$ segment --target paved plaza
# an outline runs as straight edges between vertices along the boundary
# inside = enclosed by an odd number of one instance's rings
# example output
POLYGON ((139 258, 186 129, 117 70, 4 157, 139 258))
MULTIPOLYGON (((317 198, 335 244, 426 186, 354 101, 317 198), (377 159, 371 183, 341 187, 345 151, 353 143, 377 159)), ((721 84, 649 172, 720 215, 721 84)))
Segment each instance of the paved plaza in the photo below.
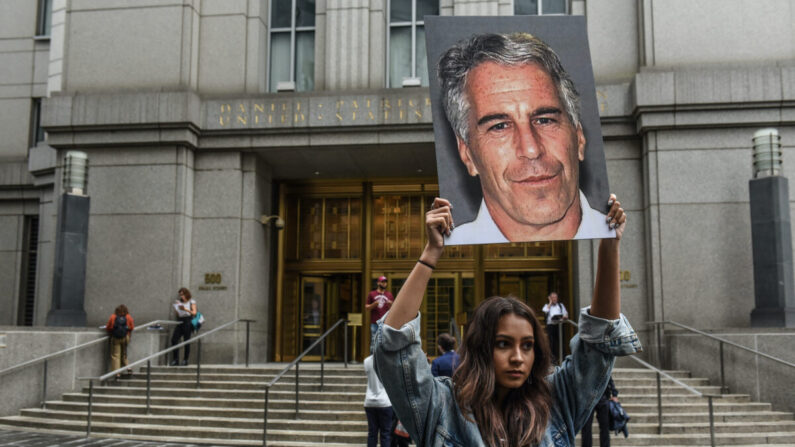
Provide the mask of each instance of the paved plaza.
POLYGON ((68 434, 46 433, 38 433, 34 432, 5 430, 0 429, 0 446, 37 447, 58 447, 62 446, 79 447, 160 447, 177 446, 182 447, 199 446, 196 444, 186 444, 136 441, 111 438, 91 437, 80 436, 68 434))

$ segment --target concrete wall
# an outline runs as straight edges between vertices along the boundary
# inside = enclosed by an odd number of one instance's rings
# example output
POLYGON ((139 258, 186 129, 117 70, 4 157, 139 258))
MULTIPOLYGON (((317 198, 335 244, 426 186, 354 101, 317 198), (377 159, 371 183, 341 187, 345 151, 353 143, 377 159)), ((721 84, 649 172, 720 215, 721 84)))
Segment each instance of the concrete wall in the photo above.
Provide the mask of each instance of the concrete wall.
MULTIPOLYGON (((3 336, 5 346, 0 346, 0 370, 52 353, 106 336, 103 331, 94 330, 26 329, 15 327, 0 327, 0 336, 3 336)), ((83 349, 49 360, 47 367, 47 385, 46 396, 47 400, 58 399, 64 393, 78 390, 88 383, 76 379, 80 377, 98 376, 109 371, 109 348, 107 342, 101 342, 83 349)), ((38 406, 41 400, 44 378, 44 368, 43 362, 5 375, 0 378, 0 416, 15 415, 20 409, 38 406)), ((165 338, 161 338, 160 331, 142 330, 134 333, 128 349, 128 361, 131 362, 156 352, 164 347, 165 338)))
POLYGON ((751 2, 740 0, 706 0, 695 2, 684 0, 641 0, 640 4, 642 16, 644 65, 668 67, 675 66, 699 66, 713 64, 726 64, 792 60, 795 56, 795 26, 795 4, 788 0, 762 0, 751 2))
POLYGON ((597 83, 606 83, 631 80, 638 69, 639 55, 638 40, 638 2, 634 0, 621 0, 606 2, 586 2, 585 16, 587 21, 589 45, 595 78, 597 83))
MULTIPOLYGON (((730 392, 749 394, 753 401, 773 403, 773 410, 795 412, 795 390, 793 386, 794 369, 757 355, 728 345, 724 345, 725 379, 730 392)), ((668 366, 672 369, 689 369, 695 377, 708 377, 713 385, 720 385, 720 367, 719 342, 701 336, 680 331, 667 330, 666 335, 668 366)), ((791 363, 795 362, 795 331, 783 329, 768 329, 762 330, 739 329, 729 330, 709 331, 714 335, 773 356, 791 363)))

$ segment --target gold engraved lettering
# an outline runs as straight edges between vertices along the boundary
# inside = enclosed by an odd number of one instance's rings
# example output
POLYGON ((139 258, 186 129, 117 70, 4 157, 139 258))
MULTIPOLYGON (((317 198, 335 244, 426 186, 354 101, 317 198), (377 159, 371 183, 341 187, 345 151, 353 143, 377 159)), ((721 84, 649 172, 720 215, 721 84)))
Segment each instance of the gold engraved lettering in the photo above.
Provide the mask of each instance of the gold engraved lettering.
POLYGON ((280 119, 281 119, 281 123, 285 123, 286 121, 286 114, 284 113, 282 113, 280 119))
POLYGON ((352 121, 356 121, 356 111, 354 111, 356 110, 352 111, 352 121))
POLYGON ((341 114, 339 113, 335 113, 336 118, 337 118, 339 122, 343 121, 343 118, 341 114))
POLYGON ((419 119, 422 119, 422 115, 421 110, 415 108, 414 113, 419 119))
POLYGON ((240 103, 239 106, 239 112, 242 113, 246 113, 246 109, 244 104, 242 103, 240 103))
POLYGON ((258 124, 259 122, 259 117, 260 117, 259 115, 255 115, 254 118, 255 118, 254 120, 255 124, 258 124))
POLYGON ((238 122, 244 125, 247 125, 247 121, 245 116, 239 115, 237 115, 237 122, 238 122))
POLYGON ((273 122, 273 116, 272 114, 268 114, 268 124, 272 124, 273 122))
POLYGON ((276 107, 275 103, 272 103, 271 106, 271 111, 274 112, 275 112, 276 108, 274 107, 276 107))
POLYGON ((409 99, 408 105, 410 106, 408 107, 413 107, 416 105, 414 104, 412 99, 409 99))
POLYGON ((382 107, 384 111, 384 120, 388 120, 389 118, 389 110, 392 108, 388 99, 383 99, 382 102, 382 107))
POLYGON ((402 107, 402 99, 399 98, 398 101, 397 105, 398 107, 402 107))
POLYGON ((265 113, 264 112, 264 105, 260 104, 254 104, 254 106, 253 107, 255 112, 265 113))
POLYGON ((600 113, 605 113, 607 108, 607 102, 608 98, 606 93, 604 91, 598 90, 597 89, 596 93, 599 105, 599 109, 600 113))
POLYGON ((369 99, 368 98, 366 102, 366 106, 369 110, 371 107, 371 100, 369 99))
POLYGON ((404 116, 404 111, 403 109, 399 109, 399 119, 402 120, 403 120, 404 116))
POLYGON ((223 116, 226 114, 230 114, 231 112, 231 104, 221 104, 220 109, 219 123, 221 126, 225 126, 229 124, 230 120, 230 116, 223 116))
POLYGON ((352 104, 355 109, 358 109, 359 108, 358 104, 356 100, 354 100, 353 99, 352 104))
POLYGON ((375 119, 375 117, 372 111, 368 110, 368 117, 370 121, 374 121, 375 119))
POLYGON ((296 104, 295 102, 295 110, 296 112, 300 112, 301 108, 301 102, 297 102, 296 104))
POLYGON ((431 105, 431 101, 429 97, 426 97, 425 100, 425 106, 429 106, 431 105))
POLYGON ((294 123, 302 122, 305 120, 305 116, 304 114, 299 112, 294 114, 294 123))

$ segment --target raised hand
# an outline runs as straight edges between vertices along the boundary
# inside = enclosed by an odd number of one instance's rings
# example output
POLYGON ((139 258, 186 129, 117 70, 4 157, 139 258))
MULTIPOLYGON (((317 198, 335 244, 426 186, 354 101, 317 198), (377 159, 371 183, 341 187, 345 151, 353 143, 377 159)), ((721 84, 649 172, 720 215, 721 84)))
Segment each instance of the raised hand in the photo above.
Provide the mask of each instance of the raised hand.
POLYGON ((610 209, 607 214, 608 218, 608 224, 616 230, 616 239, 619 240, 622 238, 624 230, 626 226, 627 217, 620 203, 616 198, 615 194, 611 194, 608 203, 610 205, 610 209))
POLYGON ((450 234, 454 227, 453 220, 451 212, 452 206, 446 199, 439 198, 435 198, 431 208, 426 214, 426 223, 428 238, 428 243, 431 248, 441 249, 444 245, 444 236, 450 234))

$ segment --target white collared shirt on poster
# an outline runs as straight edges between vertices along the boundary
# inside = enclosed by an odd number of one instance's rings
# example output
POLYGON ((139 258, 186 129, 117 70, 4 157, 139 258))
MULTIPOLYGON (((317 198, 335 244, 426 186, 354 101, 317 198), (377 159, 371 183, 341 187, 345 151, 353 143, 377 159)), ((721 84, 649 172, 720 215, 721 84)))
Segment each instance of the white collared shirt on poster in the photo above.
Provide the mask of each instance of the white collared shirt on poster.
MULTIPOLYGON (((492 218, 484 201, 482 199, 477 217, 472 221, 455 227, 450 236, 445 237, 445 245, 483 244, 488 243, 505 243, 510 242, 502 233, 492 218)), ((610 229, 607 223, 605 214, 591 208, 584 193, 579 191, 582 216, 580 225, 573 239, 593 239, 612 238, 616 237, 614 229, 610 229)))

